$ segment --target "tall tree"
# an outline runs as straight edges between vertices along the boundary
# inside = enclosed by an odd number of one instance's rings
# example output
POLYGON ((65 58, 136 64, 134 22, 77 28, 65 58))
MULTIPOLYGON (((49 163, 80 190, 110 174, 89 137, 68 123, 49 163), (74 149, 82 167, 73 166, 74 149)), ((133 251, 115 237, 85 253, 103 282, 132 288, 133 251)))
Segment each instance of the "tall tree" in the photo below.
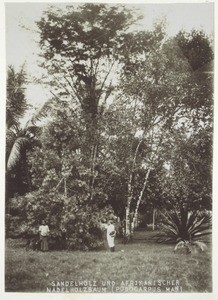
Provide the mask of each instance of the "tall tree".
POLYGON ((183 202, 187 204, 189 208, 202 209, 202 208, 211 209, 212 201, 212 151, 213 129, 213 53, 212 44, 208 37, 201 31, 194 30, 190 33, 180 32, 175 39, 191 68, 191 72, 186 85, 186 95, 182 102, 184 107, 181 113, 183 117, 176 127, 171 131, 173 139, 169 140, 169 149, 170 156, 168 165, 170 168, 166 177, 162 182, 165 186, 166 192, 169 202, 172 201, 174 206, 182 206, 183 202))
POLYGON ((132 132, 132 147, 133 152, 130 152, 130 159, 127 202, 126 207, 126 233, 128 236, 132 234, 131 230, 134 228, 138 213, 140 203, 142 202, 151 170, 155 169, 161 159, 162 154, 164 150, 162 141, 166 138, 166 134, 170 129, 181 107, 181 101, 184 97, 184 90, 183 89, 189 73, 189 67, 182 57, 181 52, 176 43, 164 40, 165 36, 162 27, 157 26, 151 36, 151 42, 146 38, 147 34, 145 32, 144 42, 133 55, 128 57, 124 71, 124 77, 122 87, 123 93, 130 103, 136 103, 132 109, 134 113, 132 120, 132 127, 135 132, 132 132), (136 187, 140 181, 140 189, 136 187), (175 59, 171 60, 172 52, 175 59), (142 174, 138 178, 138 174, 142 174))
POLYGON ((7 75, 7 87, 6 108, 6 121, 7 129, 11 129, 14 128, 19 125, 20 120, 24 115, 27 109, 27 104, 25 96, 25 92, 26 74, 23 66, 18 73, 15 71, 13 66, 9 66, 8 68, 7 75))
POLYGON ((26 78, 26 74, 23 67, 16 73, 13 66, 8 66, 7 87, 6 112, 6 122, 7 126, 6 131, 6 182, 7 185, 6 190, 6 199, 13 197, 15 193, 21 194, 22 195, 31 189, 31 181, 29 176, 29 172, 27 164, 27 151, 30 150, 35 141, 35 137, 39 129, 36 125, 36 121, 45 116, 46 112, 49 108, 49 102, 45 103, 41 108, 36 111, 23 127, 21 123, 22 120, 29 107, 25 95, 25 90, 27 82, 26 78))
POLYGON ((82 125, 85 138, 85 142, 81 150, 87 165, 91 172, 89 183, 90 193, 90 199, 93 199, 93 190, 95 179, 95 171, 96 161, 99 151, 99 138, 100 134, 99 125, 99 121, 116 85, 116 73, 119 68, 118 63, 120 47, 124 44, 123 35, 129 26, 133 24, 137 18, 128 10, 121 6, 111 6, 103 4, 95 4, 87 3, 78 7, 68 6, 63 10, 58 10, 52 9, 44 13, 44 15, 37 24, 40 31, 40 44, 44 61, 42 65, 47 70, 53 86, 56 87, 54 93, 60 100, 66 98, 70 101, 72 106, 84 121, 82 125))
POLYGON ((189 209, 195 210, 198 209, 212 209, 212 146, 211 148, 212 137, 210 131, 204 129, 204 128, 187 136, 187 132, 185 127, 181 125, 180 129, 175 130, 172 134, 171 141, 169 139, 168 148, 168 160, 166 156, 167 166, 164 176, 161 175, 161 180, 160 185, 164 195, 164 200, 168 208, 174 208, 181 209, 184 205, 189 209))
POLYGON ((21 163, 17 168, 16 172, 9 172, 12 166, 15 166, 15 162, 16 162, 25 154, 23 153, 22 155, 20 150, 22 146, 26 141, 26 137, 20 135, 18 139, 18 133, 20 130, 20 120, 24 115, 28 107, 27 102, 25 96, 25 92, 26 76, 23 66, 19 72, 17 72, 14 70, 13 66, 9 66, 7 76, 7 87, 6 110, 6 123, 7 127, 6 138, 6 159, 8 172, 6 177, 6 181, 7 185, 6 192, 7 193, 6 198, 13 196, 15 192, 24 193, 27 189, 28 184, 22 184, 27 179, 25 166, 21 163))
MULTIPOLYGON (((197 134, 203 138, 201 129, 205 130, 207 128, 208 135, 211 131, 212 93, 211 78, 194 73, 189 61, 185 56, 176 39, 165 40, 162 28, 156 28, 156 34, 152 35, 159 38, 154 38, 149 45, 148 38, 143 38, 147 43, 141 44, 139 48, 130 55, 125 57, 125 65, 121 87, 127 108, 132 112, 132 116, 128 118, 129 126, 126 132, 127 149, 129 144, 129 154, 127 154, 126 162, 128 162, 127 172, 128 176, 126 210, 126 234, 131 236, 131 231, 137 218, 139 206, 145 196, 146 188, 148 184, 151 171, 155 169, 167 154, 171 145, 171 151, 173 151, 173 142, 172 137, 177 138, 172 132, 179 130, 184 125, 183 144, 192 132, 192 137, 198 139, 197 134)), ((192 151, 194 151, 194 143, 189 143, 190 147, 193 147, 192 151)), ((199 174, 191 173, 197 179, 199 174)), ((189 195, 184 193, 183 198, 187 198, 189 195)), ((197 180, 195 185, 199 187, 199 180, 197 180)), ((210 151, 207 159, 211 159, 210 151)), ((179 179, 179 172, 176 178, 179 179)), ((207 142, 211 139, 207 137, 207 142)), ((125 133, 122 131, 123 138, 125 133)), ((200 168, 197 172, 201 173, 200 168)), ((198 48, 195 53, 198 54, 198 48)), ((176 176, 177 172, 173 175, 176 176)))
POLYGON ((180 31, 175 38, 177 43, 185 57, 188 61, 193 71, 195 71, 209 64, 213 59, 214 54, 213 53, 212 43, 206 34, 201 30, 202 31, 197 30, 193 30, 190 32, 180 31))

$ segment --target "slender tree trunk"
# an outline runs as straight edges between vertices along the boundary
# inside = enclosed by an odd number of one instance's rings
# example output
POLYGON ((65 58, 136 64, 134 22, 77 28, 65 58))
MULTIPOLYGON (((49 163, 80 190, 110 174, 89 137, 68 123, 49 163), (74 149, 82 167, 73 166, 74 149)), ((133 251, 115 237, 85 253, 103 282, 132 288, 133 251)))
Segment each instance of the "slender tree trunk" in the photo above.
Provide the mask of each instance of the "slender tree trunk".
POLYGON ((155 229, 155 222, 156 210, 157 209, 153 208, 153 219, 152 226, 153 232, 155 229))
MULTIPOLYGON (((133 234, 134 226, 135 228, 136 221, 138 217, 138 212, 139 206, 141 202, 145 188, 147 184, 148 179, 151 169, 151 167, 148 169, 144 180, 143 186, 136 204, 135 210, 134 211, 132 223, 131 224, 130 216, 131 216, 130 212, 130 208, 132 200, 133 188, 133 177, 136 160, 139 148, 143 140, 144 139, 141 139, 136 148, 132 165, 132 169, 129 182, 128 184, 128 198, 126 210, 126 232, 130 232, 131 236, 133 234), (127 224, 129 227, 128 231, 127 229, 127 224), (129 192, 131 189, 131 193, 129 193, 129 192), (128 217, 128 221, 127 219, 128 217)), ((161 142, 162 138, 161 138, 153 154, 151 155, 150 164, 151 166, 153 161, 155 153, 156 153, 159 146, 161 142)))
POLYGON ((131 230, 130 215, 130 208, 128 205, 126 208, 126 215, 125 230, 125 235, 128 239, 131 235, 131 230))
POLYGON ((134 170, 136 162, 136 160, 139 148, 142 142, 142 140, 140 140, 136 148, 134 155, 131 171, 129 178, 128 185, 128 196, 126 208, 126 212, 125 229, 125 235, 128 239, 132 234, 131 217, 131 211, 130 209, 133 196, 133 182, 134 170))
POLYGON ((67 194, 67 179, 68 178, 64 177, 64 195, 67 199, 68 192, 67 194))
POLYGON ((128 237, 131 235, 131 231, 130 226, 131 228, 130 217, 131 219, 130 212, 130 207, 132 199, 132 187, 131 183, 132 183, 133 172, 131 172, 128 184, 128 195, 126 208, 125 227, 125 236, 128 237))
POLYGON ((137 217, 138 219, 138 212, 139 206, 141 202, 145 188, 147 184, 148 179, 150 172, 151 169, 149 168, 146 174, 143 185, 142 190, 140 192, 139 198, 138 198, 135 209, 133 219, 133 228, 135 228, 137 217))
POLYGON ((90 191, 90 201, 92 201, 94 192, 94 186, 96 175, 96 171, 95 169, 96 165, 97 149, 97 145, 96 145, 94 146, 93 147, 93 148, 91 156, 92 161, 91 174, 90 191))

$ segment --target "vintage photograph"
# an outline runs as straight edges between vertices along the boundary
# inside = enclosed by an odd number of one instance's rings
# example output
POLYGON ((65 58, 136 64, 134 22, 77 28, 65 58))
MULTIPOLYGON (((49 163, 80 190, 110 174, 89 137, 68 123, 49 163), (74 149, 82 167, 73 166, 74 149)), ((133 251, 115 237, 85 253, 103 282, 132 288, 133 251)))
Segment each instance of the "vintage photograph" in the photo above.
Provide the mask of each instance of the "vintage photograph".
POLYGON ((9 2, 5 1, 6 79, 5 206, 5 284, 4 289, 6 293, 87 294, 128 294, 213 293, 212 258, 213 248, 212 237, 213 195, 212 190, 214 110, 214 2, 175 3, 133 2, 82 1, 78 2, 9 2))

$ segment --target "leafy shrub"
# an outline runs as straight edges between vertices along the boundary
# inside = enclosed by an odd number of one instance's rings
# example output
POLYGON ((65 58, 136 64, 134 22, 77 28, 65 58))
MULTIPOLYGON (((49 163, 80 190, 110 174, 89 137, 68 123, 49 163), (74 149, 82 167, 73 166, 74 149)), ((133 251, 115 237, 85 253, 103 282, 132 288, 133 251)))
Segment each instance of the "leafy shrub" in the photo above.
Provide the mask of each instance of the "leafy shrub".
POLYGON ((65 198, 62 194, 46 193, 42 191, 37 191, 11 199, 10 204, 10 214, 7 215, 6 222, 6 236, 15 238, 18 237, 24 237, 28 239, 38 233, 38 229, 43 219, 46 219, 51 232, 50 237, 50 249, 60 249, 60 241, 59 230, 65 228, 66 230, 66 243, 65 247, 69 249, 90 250, 102 248, 104 244, 104 230, 101 224, 103 219, 106 219, 114 213, 110 206, 99 209, 98 205, 90 205, 84 197, 84 199, 75 197, 65 198))
POLYGON ((107 218, 111 215, 112 211, 111 207, 106 207, 99 210, 97 206, 90 206, 89 204, 78 206, 74 201, 70 201, 68 205, 67 212, 64 218, 64 223, 66 227, 69 237, 69 248, 71 249, 88 250, 92 250, 102 248, 104 245, 104 229, 101 224, 103 219, 107 218))
POLYGON ((11 199, 10 200, 10 212, 7 216, 6 223, 6 236, 15 238, 29 234, 34 234, 38 232, 38 228, 44 218, 49 222, 50 229, 54 229, 58 227, 61 221, 61 215, 63 204, 63 199, 60 195, 48 194, 38 191, 36 192, 29 193, 24 196, 17 196, 11 199))
POLYGON ((180 211, 175 210, 168 213, 162 214, 162 222, 161 226, 162 230, 156 237, 158 242, 171 242, 176 243, 174 250, 175 251, 180 248, 185 248, 188 253, 192 252, 194 248, 198 248, 202 251, 205 251, 206 245, 204 241, 199 239, 211 233, 211 216, 207 214, 202 214, 202 212, 196 211, 189 211, 186 209, 181 208, 180 211))

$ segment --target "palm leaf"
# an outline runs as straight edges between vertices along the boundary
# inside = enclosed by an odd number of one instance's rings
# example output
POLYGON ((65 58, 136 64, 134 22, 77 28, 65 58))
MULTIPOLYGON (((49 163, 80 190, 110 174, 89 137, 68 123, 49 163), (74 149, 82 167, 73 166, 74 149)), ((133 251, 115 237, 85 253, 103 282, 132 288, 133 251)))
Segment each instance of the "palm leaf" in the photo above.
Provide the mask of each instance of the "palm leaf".
POLYGON ((211 234, 212 234, 212 230, 211 229, 203 232, 199 232, 195 234, 193 238, 195 238, 193 239, 197 238, 211 234))
POLYGON ((15 140, 16 140, 17 136, 16 132, 13 131, 15 130, 9 129, 6 131, 6 146, 8 151, 8 147, 10 150, 12 146, 13 145, 15 140))
POLYGON ((204 242, 200 241, 195 241, 191 244, 193 245, 197 245, 196 246, 202 250, 200 251, 203 251, 207 249, 207 246, 204 242))
MULTIPOLYGON (((201 242, 196 240, 203 236, 205 236, 211 233, 211 216, 203 216, 197 211, 190 211, 182 209, 181 208, 180 212, 174 210, 168 213, 162 214, 163 218, 162 225, 162 231, 157 237, 157 241, 165 242, 172 241, 177 242, 175 249, 178 248, 182 241, 187 241, 191 247, 192 243, 201 242)), ((195 244, 201 248, 204 247, 200 244, 195 244)))
POLYGON ((210 229, 211 225, 210 219, 204 217, 202 218, 195 223, 192 227, 190 231, 191 234, 194 235, 199 232, 202 232, 208 229, 210 229))
POLYGON ((15 166, 18 161, 20 157, 21 151, 24 145, 28 142, 28 138, 24 137, 20 137, 16 139, 14 143, 8 159, 7 164, 7 169, 8 171, 12 169, 15 166))
POLYGON ((196 211, 191 211, 188 213, 187 228, 191 228, 191 227, 195 221, 197 217, 197 215, 198 215, 196 211))
POLYGON ((176 245, 174 249, 174 252, 176 252, 176 251, 180 246, 184 246, 184 241, 182 240, 180 240, 176 245))
POLYGON ((20 120, 24 115, 28 107, 25 96, 24 91, 24 86, 26 82, 26 74, 24 70, 24 65, 19 72, 15 72, 14 67, 12 66, 8 66, 7 83, 7 88, 6 109, 6 120, 7 128, 9 128, 14 125, 18 126, 20 124, 20 120))
POLYGON ((51 100, 46 101, 41 107, 36 110, 36 111, 30 119, 31 120, 28 120, 25 126, 26 129, 27 127, 31 126, 31 124, 35 125, 37 121, 41 121, 42 118, 46 117, 49 111, 51 111, 53 105, 54 99, 49 99, 51 100))

